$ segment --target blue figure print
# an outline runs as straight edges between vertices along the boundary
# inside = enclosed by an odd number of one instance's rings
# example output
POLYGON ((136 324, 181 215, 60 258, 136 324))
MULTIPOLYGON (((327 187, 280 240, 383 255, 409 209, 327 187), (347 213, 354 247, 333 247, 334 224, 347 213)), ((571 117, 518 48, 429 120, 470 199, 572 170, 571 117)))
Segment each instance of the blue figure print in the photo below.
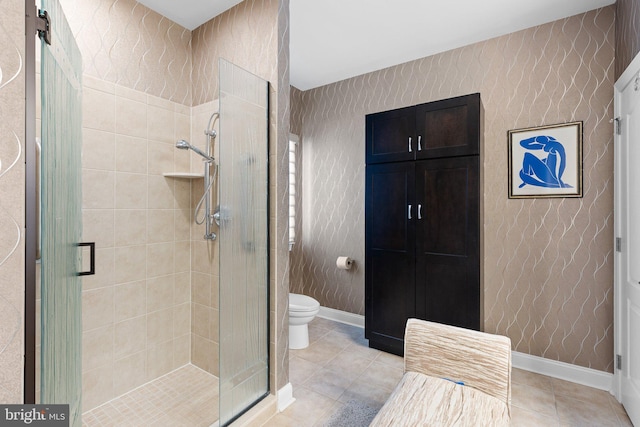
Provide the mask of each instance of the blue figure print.
POLYGON ((528 184, 535 186, 549 188, 572 188, 572 186, 562 181, 562 176, 566 166, 566 155, 564 147, 558 140, 551 136, 541 135, 521 140, 520 145, 524 148, 530 150, 542 150, 548 153, 547 158, 541 159, 530 153, 525 153, 524 155, 522 168, 519 174, 523 182, 518 188, 521 188, 528 184))

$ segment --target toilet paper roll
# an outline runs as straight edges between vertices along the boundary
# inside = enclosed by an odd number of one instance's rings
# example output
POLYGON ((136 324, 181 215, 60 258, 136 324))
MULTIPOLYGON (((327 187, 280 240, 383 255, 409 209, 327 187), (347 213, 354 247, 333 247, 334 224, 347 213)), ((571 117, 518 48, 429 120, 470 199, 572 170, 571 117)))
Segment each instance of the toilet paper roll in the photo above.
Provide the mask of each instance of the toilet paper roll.
POLYGON ((336 263, 337 268, 345 270, 349 270, 351 267, 353 263, 352 259, 346 256, 341 256, 337 258, 336 263))

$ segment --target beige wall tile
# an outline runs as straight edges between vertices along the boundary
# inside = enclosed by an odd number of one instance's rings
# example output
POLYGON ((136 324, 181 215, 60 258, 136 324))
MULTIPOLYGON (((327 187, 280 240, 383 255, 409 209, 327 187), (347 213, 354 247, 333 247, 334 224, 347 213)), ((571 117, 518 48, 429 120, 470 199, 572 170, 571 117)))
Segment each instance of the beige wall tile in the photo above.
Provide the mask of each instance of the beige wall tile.
POLYGON ((82 212, 82 225, 83 227, 82 238, 84 242, 96 242, 96 248, 110 248, 114 246, 114 210, 110 209, 84 209, 82 212))
MULTIPOLYGON (((185 150, 177 149, 174 152, 174 163, 173 170, 176 172, 191 172, 190 159, 191 161, 190 153, 185 150)), ((176 137, 176 141, 182 139, 190 139, 186 136, 180 135, 176 137)))
POLYGON ((190 335, 188 334, 183 336, 175 338, 173 341, 173 369, 177 369, 179 367, 190 363, 191 358, 190 355, 190 335))
POLYGON ((147 312, 146 281, 142 280, 143 281, 132 282, 114 286, 115 309, 114 320, 117 323, 131 318, 145 315, 147 312))
POLYGON ((116 172, 125 172, 143 174, 147 173, 148 154, 147 149, 148 144, 146 139, 117 134, 116 137, 116 172))
POLYGON ((187 302, 173 307, 173 337, 177 338, 190 335, 191 315, 191 304, 187 302))
POLYGON ((114 344, 114 326, 111 324, 102 328, 94 329, 90 331, 83 332, 82 337, 82 368, 83 372, 92 370, 104 366, 109 365, 113 362, 114 344))
POLYGON ((116 100, 116 133, 136 137, 147 138, 147 108, 146 103, 132 100, 127 98, 117 97, 116 100))
POLYGON ((170 308, 147 314, 147 344, 148 348, 157 344, 171 340, 173 337, 173 310, 170 308))
POLYGON ((149 278, 154 277, 161 276, 174 273, 173 269, 174 263, 174 256, 173 252, 174 248, 174 243, 160 243, 156 244, 151 244, 147 245, 147 266, 148 264, 147 274, 149 278))
POLYGON ((83 128, 95 129, 112 133, 116 131, 116 105, 115 96, 104 92, 89 88, 85 88, 83 92, 83 128))
POLYGON ((175 223, 174 216, 174 210, 167 210, 156 209, 152 210, 147 210, 147 243, 151 243, 174 242, 174 227, 175 223))
POLYGON ((116 138, 115 133, 87 128, 83 128, 82 155, 82 168, 105 170, 114 171, 116 147, 115 142, 116 138))
POLYGON ((115 172, 83 169, 82 174, 82 193, 83 197, 82 204, 83 209, 113 209, 115 202, 115 172))
POLYGON ((107 287, 99 289, 86 291, 82 291, 82 307, 83 331, 90 331, 105 326, 113 324, 114 302, 114 293, 112 288, 107 287))
POLYGON ((173 179, 174 201, 174 209, 184 209, 191 212, 191 185, 194 180, 182 179, 173 179))
POLYGON ((148 343, 146 339, 147 325, 147 320, 146 316, 140 316, 128 319, 115 324, 114 333, 114 359, 120 359, 133 354, 142 351, 147 347, 148 343))
POLYGON ((161 108, 153 106, 148 106, 148 127, 147 132, 149 140, 155 142, 159 142, 173 145, 175 142, 175 120, 173 108, 161 108))
POLYGON ((174 200, 173 183, 174 179, 160 176, 148 176, 148 185, 147 189, 148 199, 148 209, 168 209, 173 208, 174 200))
POLYGON ((114 210, 115 224, 115 233, 114 231, 115 245, 118 247, 136 245, 142 245, 146 243, 147 215, 147 211, 140 209, 136 210, 122 209, 114 210))
POLYGON ((191 302, 190 281, 190 273, 189 271, 181 273, 176 273, 175 277, 174 300, 174 305, 178 305, 184 303, 191 302))
POLYGON ((116 85, 113 83, 84 74, 83 77, 83 83, 82 81, 84 87, 104 92, 110 94, 115 95, 116 91, 116 85))
POLYGON ((193 364, 208 372, 213 373, 217 370, 218 355, 217 354, 218 348, 213 342, 193 333, 191 336, 191 359, 193 364))
POLYGON ((117 172, 115 180, 115 205, 116 209, 147 209, 147 176, 142 174, 134 174, 117 172))
POLYGON ((194 303, 206 306, 210 306, 212 288, 211 283, 211 277, 210 275, 197 272, 193 271, 192 275, 191 298, 194 303))
POLYGON ((190 287, 189 283, 190 261, 190 241, 186 240, 176 241, 174 246, 175 262, 175 273, 186 273, 186 279, 187 293, 188 295, 190 287))
POLYGON ((93 408, 102 404, 113 398, 114 394, 113 381, 113 375, 114 371, 112 365, 105 365, 105 366, 89 371, 83 373, 82 378, 82 410, 83 412, 89 409, 93 408))
POLYGON ((108 248, 104 249, 96 248, 96 274, 89 276, 83 276, 82 281, 83 290, 89 290, 111 285, 115 283, 115 277, 114 273, 115 269, 115 248, 108 248))
POLYGON ((115 87, 115 91, 116 97, 126 100, 135 101, 146 105, 148 101, 148 96, 145 92, 126 87, 122 85, 116 84, 115 87))
POLYGON ((192 303, 191 308, 191 329, 194 334, 209 340, 211 339, 210 334, 210 324, 209 320, 210 316, 210 308, 196 303, 192 303))
POLYGON ((147 350, 147 380, 154 379, 171 371, 173 366, 173 340, 169 340, 150 347, 147 350))
POLYGON ((114 375, 113 379, 114 395, 118 396, 134 389, 140 386, 146 382, 146 351, 141 351, 127 357, 114 361, 114 372, 118 372, 118 375, 114 375))
POLYGON ((193 211, 189 209, 176 209, 173 211, 174 215, 174 226, 175 240, 188 241, 190 237, 190 224, 193 213, 193 211))
POLYGON ((135 246, 119 247, 115 249, 115 283, 118 284, 143 280, 147 278, 147 259, 146 248, 143 244, 142 246, 135 246))
POLYGON ((147 295, 147 310, 149 313, 173 306, 174 296, 174 276, 172 275, 157 277, 147 279, 147 287, 146 291, 147 295))
POLYGON ((174 145, 152 141, 149 143, 148 156, 148 168, 149 174, 158 175, 169 172, 173 172, 174 164, 174 151, 178 150, 174 145))

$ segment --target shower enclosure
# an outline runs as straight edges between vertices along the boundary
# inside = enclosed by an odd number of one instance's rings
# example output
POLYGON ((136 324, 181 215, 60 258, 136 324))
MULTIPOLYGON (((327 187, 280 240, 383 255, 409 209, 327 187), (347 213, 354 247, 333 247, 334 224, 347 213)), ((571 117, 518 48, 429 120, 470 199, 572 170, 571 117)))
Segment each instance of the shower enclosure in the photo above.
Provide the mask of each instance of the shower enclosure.
MULTIPOLYGON (((98 410, 104 414, 119 406, 111 402, 150 386, 158 391, 183 368, 199 376, 217 375, 218 390, 207 389, 207 400, 197 395, 182 399, 199 406, 194 411, 218 416, 217 426, 230 424, 269 393, 269 359, 268 116, 268 82, 222 59, 219 63, 218 133, 215 137, 218 153, 204 153, 214 182, 206 199, 210 213, 218 205, 220 227, 212 224, 207 236, 217 235, 216 240, 204 238, 192 216, 204 180, 194 176, 180 177, 172 154, 171 163, 160 165, 170 152, 186 153, 176 149, 175 141, 162 141, 163 136, 123 134, 136 126, 119 126, 118 120, 135 125, 136 109, 109 124, 86 112, 97 99, 99 108, 106 102, 123 106, 136 105, 158 114, 167 101, 156 98, 151 106, 140 103, 148 95, 124 89, 100 92, 109 83, 80 81, 79 56, 69 61, 76 67, 73 73, 67 60, 50 81, 43 77, 51 75, 43 55, 42 118, 43 127, 42 174, 42 293, 37 312, 41 317, 41 335, 37 351, 40 376, 25 401, 34 401, 40 388, 39 403, 71 403, 76 416, 73 426, 81 422, 81 412, 98 410), (95 242, 95 275, 88 279, 76 276, 81 264, 80 249, 74 245, 89 235, 95 242), (205 326, 198 310, 201 286, 204 278, 209 302, 205 326), (111 164, 103 159, 111 137, 112 145, 124 148, 111 164), (50 274, 48 268, 62 265, 73 268, 62 277, 50 274), (52 230, 77 233, 54 241, 45 234, 52 230), (203 347, 193 343, 203 328, 210 339, 203 347), (82 181, 65 181, 60 172, 73 170, 82 181), (64 83, 83 93, 84 102, 62 83, 70 75, 77 79, 64 83), (54 94, 75 97, 75 105, 66 100, 51 101, 54 94), (148 152, 148 164, 139 165, 131 161, 148 152), (74 346, 59 333, 74 331, 74 346), (76 371, 62 371, 58 362, 68 362, 76 371), (195 359, 204 348, 205 367, 195 359), (61 253, 70 253, 69 262, 58 259, 61 253), (51 154, 69 157, 63 163, 51 154), (67 324, 53 321, 56 317, 66 319, 67 324), (77 199, 60 197, 72 192, 77 199), (209 395, 218 395, 218 402, 208 399, 209 395), (63 382, 53 374, 67 376, 63 382), (75 309, 68 303, 76 297, 75 309), (62 125, 53 130, 48 124, 62 125), (171 174, 162 175, 165 167, 171 174)), ((159 402, 157 393, 147 402, 186 416, 174 407, 180 395, 167 402, 159 402)), ((63 14, 57 0, 45 0, 54 25, 63 14)), ((206 382, 185 382, 179 387, 187 393, 206 382)), ((172 106, 167 110, 192 112, 199 107, 172 106)), ((201 130, 183 136, 195 145, 201 130)), ((144 114, 144 129, 155 116, 144 114)), ((27 325, 27 336, 36 336, 35 331, 27 325)), ((60 45, 53 55, 60 55, 60 45)))

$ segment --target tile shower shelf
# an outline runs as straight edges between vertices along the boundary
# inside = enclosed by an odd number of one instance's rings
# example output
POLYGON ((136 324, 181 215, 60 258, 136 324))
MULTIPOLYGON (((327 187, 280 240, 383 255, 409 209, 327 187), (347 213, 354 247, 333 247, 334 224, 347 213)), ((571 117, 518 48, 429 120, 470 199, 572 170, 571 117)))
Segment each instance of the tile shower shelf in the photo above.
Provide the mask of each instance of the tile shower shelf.
POLYGON ((171 172, 169 173, 163 173, 164 178, 165 177, 173 178, 188 179, 197 179, 202 178, 205 176, 201 173, 177 172, 171 172))

